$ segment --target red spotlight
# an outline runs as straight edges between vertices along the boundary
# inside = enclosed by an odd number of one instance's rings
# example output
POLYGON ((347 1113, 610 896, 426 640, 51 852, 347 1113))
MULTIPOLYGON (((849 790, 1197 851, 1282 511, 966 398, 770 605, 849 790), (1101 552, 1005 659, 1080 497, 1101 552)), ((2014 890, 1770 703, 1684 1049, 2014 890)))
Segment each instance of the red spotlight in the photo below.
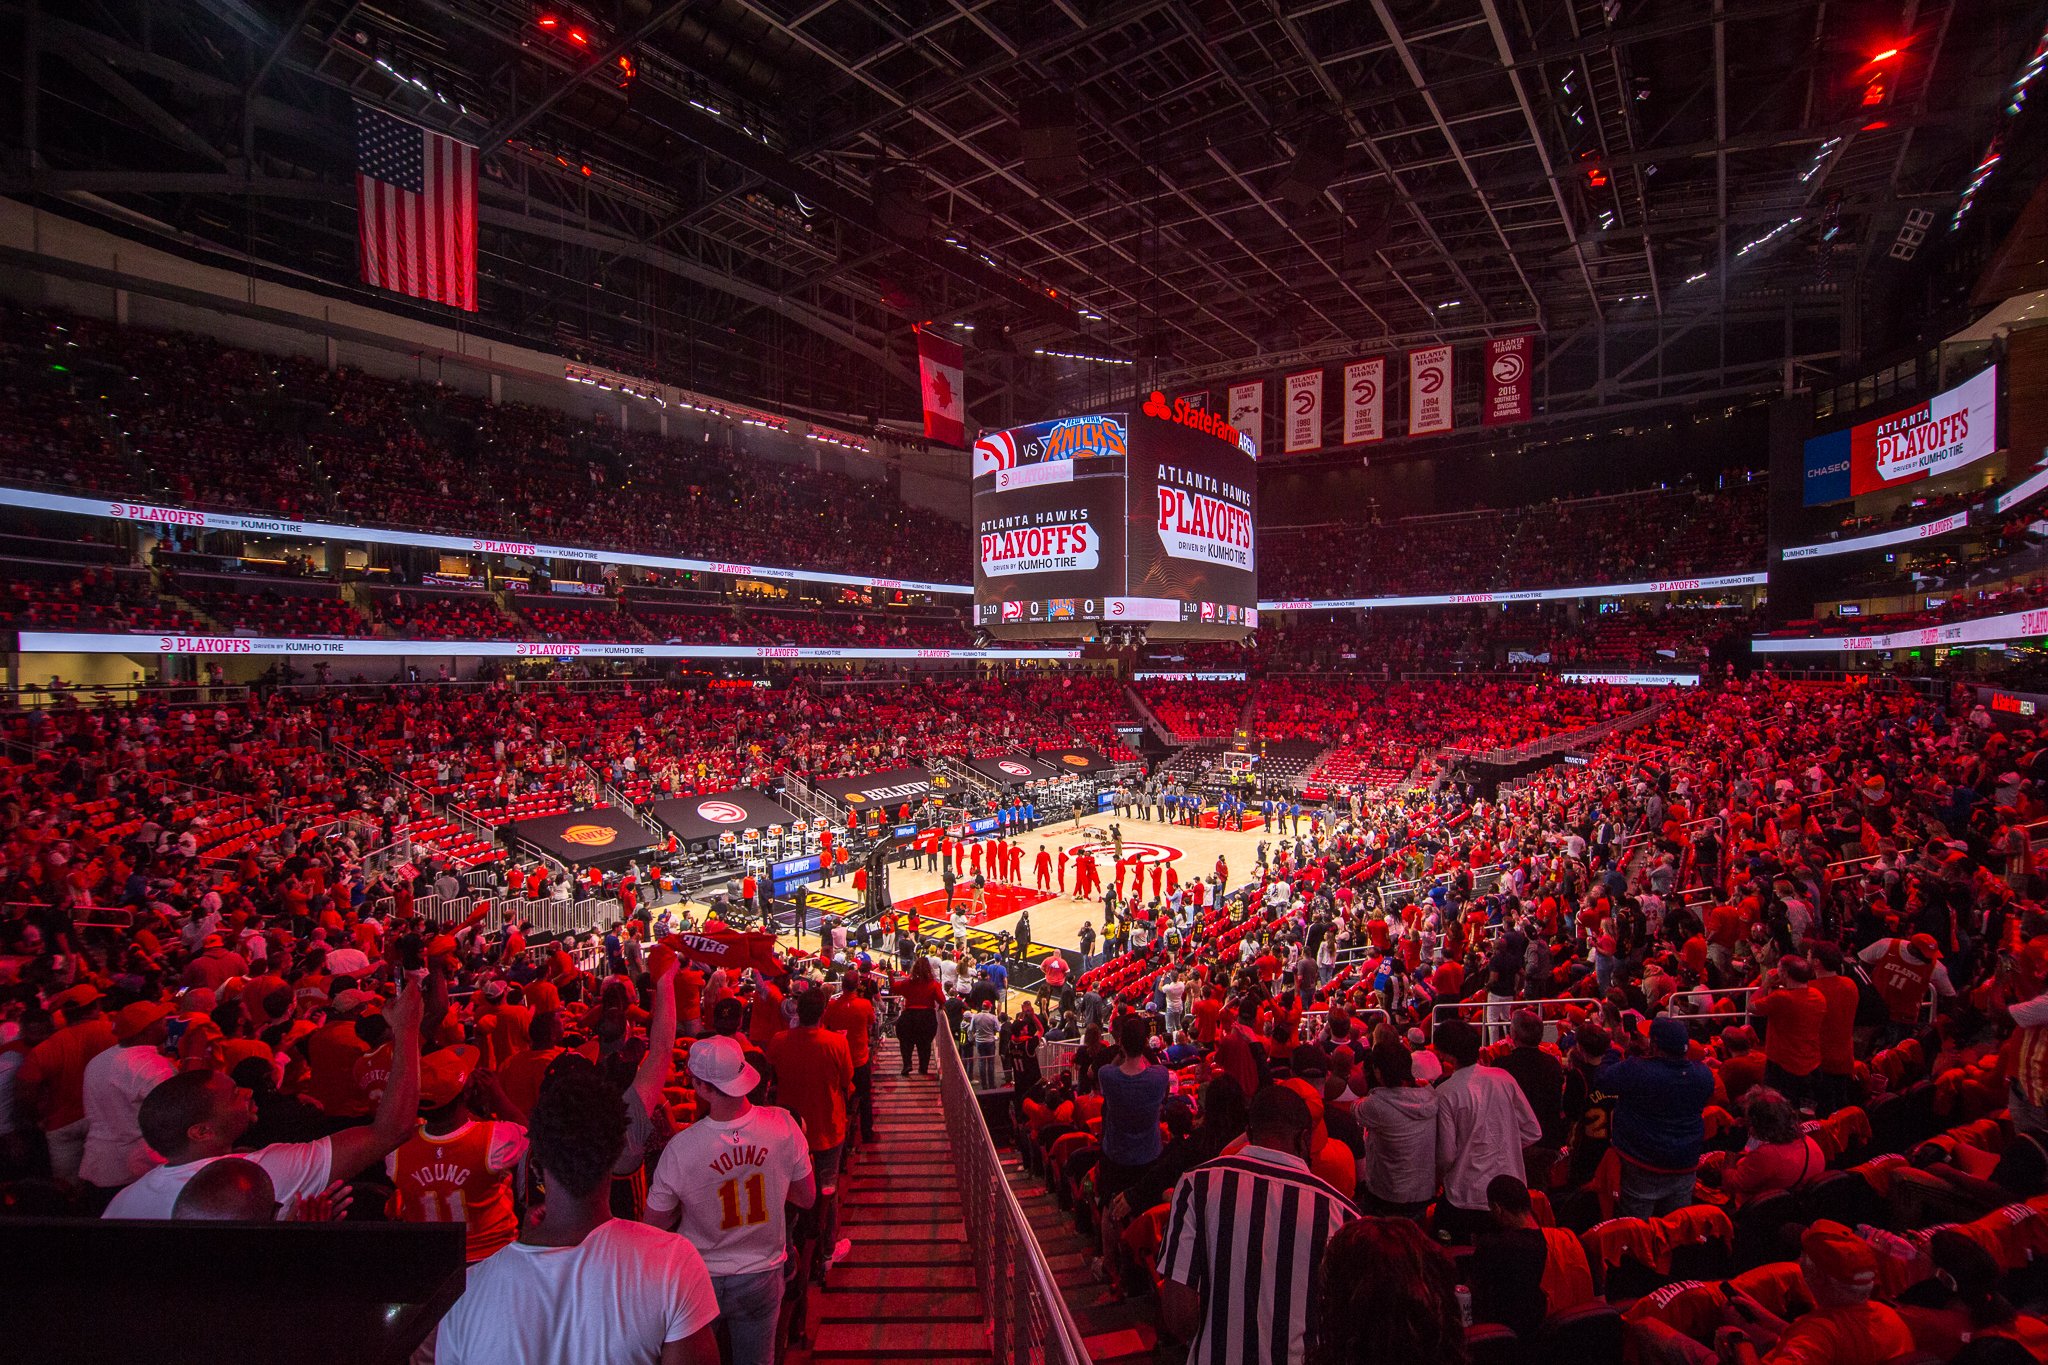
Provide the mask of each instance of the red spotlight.
POLYGON ((559 25, 559 18, 551 14, 543 14, 537 21, 539 28, 553 30, 559 25))
POLYGON ((580 46, 588 46, 589 40, 587 35, 582 29, 571 28, 567 35, 570 41, 580 46))
POLYGON ((1871 58, 1872 63, 1881 63, 1900 55, 1900 49, 1893 47, 1879 53, 1871 58))

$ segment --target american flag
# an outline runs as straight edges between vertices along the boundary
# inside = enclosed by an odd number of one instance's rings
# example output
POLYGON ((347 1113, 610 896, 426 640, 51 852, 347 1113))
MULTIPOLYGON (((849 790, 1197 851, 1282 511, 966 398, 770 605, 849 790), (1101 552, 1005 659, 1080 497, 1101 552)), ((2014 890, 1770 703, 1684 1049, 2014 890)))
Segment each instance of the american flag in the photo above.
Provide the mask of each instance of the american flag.
POLYGON ((355 107, 361 275, 367 284, 475 312, 476 307, 477 148, 358 103, 355 107))

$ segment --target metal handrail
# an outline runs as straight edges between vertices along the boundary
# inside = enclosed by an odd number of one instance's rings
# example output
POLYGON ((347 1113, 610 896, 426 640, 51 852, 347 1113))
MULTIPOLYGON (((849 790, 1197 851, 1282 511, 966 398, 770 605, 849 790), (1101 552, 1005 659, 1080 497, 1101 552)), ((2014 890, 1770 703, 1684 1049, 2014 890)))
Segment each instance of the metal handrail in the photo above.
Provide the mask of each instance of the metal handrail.
POLYGON ((950 1146, 960 1172, 966 1229, 981 1293, 993 1360, 1004 1365, 1090 1365, 1090 1354, 1028 1220, 1010 1184, 950 1029, 940 1028, 938 1041, 941 1100, 950 1146))

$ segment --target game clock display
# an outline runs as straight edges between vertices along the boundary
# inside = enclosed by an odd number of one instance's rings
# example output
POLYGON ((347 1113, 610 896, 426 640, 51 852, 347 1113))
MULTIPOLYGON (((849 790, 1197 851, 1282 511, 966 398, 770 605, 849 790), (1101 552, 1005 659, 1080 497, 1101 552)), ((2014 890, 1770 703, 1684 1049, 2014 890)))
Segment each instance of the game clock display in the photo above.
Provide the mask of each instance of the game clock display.
POLYGON ((973 448, 972 512, 976 539, 974 624, 1001 638, 1050 638, 1085 634, 1101 624, 1143 625, 1152 638, 1229 638, 1257 625, 1256 468, 1252 442, 1215 414, 1168 400, 1155 391, 1136 411, 1070 417, 983 435, 973 448))

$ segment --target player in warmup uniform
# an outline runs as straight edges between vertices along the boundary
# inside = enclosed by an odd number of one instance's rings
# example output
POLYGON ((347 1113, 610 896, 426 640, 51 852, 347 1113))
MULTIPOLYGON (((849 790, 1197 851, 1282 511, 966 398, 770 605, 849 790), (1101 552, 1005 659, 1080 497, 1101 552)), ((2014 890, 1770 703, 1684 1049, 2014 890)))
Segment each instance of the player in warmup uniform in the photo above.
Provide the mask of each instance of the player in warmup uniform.
POLYGON ((785 1207, 812 1208, 817 1198, 816 1179, 805 1135, 788 1109, 753 1105, 747 1097, 761 1082, 736 1041, 714 1035, 693 1046, 688 1062, 705 1114, 671 1140, 662 1153, 648 1192, 645 1221, 659 1228, 679 1230, 701 1254, 732 1342, 731 1365, 769 1365, 777 1358, 776 1339, 788 1242, 785 1207))
POLYGON ((466 1262, 474 1266, 511 1242, 519 1230, 514 1205, 515 1176, 528 1151, 527 1130, 519 1123, 477 1120, 464 1099, 480 1056, 477 1048, 464 1045, 439 1050, 422 1059, 420 1095, 422 1121, 419 1130, 385 1160, 395 1187, 395 1213, 402 1221, 467 1223, 466 1262))

